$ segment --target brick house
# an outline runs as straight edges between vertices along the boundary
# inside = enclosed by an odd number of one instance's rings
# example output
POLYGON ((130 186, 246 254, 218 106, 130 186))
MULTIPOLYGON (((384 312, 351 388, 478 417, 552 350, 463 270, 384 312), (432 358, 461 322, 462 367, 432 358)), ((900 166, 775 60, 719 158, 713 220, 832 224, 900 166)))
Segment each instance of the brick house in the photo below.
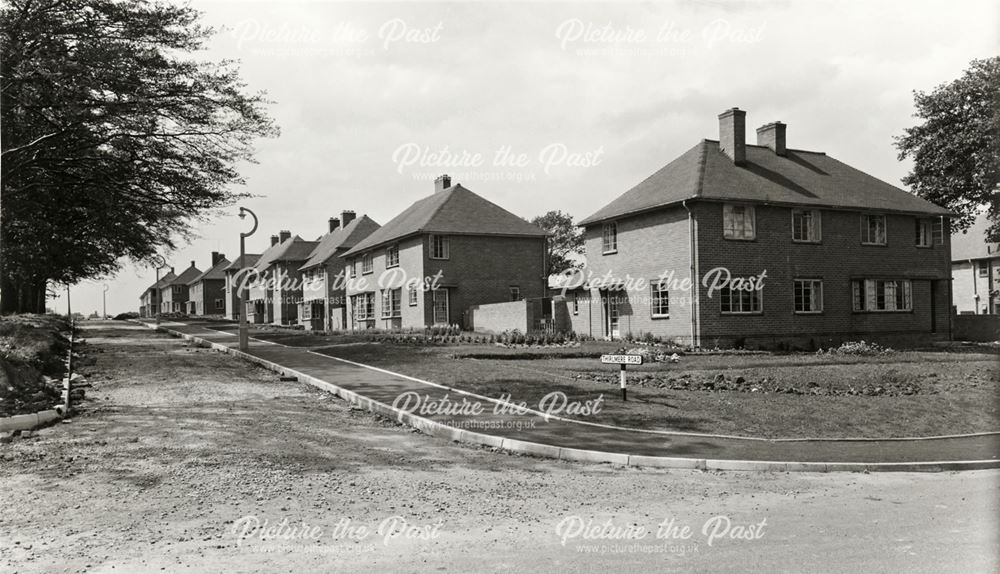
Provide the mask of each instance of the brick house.
POLYGON ((309 258, 300 269, 303 280, 303 300, 299 310, 299 322, 306 330, 334 330, 347 328, 346 297, 346 266, 342 255, 363 239, 381 227, 366 215, 357 218, 354 211, 343 211, 340 218, 329 218, 328 223, 328 233, 323 236, 309 258))
POLYGON ((292 237, 290 231, 282 230, 279 235, 271 237, 271 246, 262 254, 253 268, 256 276, 249 290, 249 298, 248 321, 255 323, 271 323, 277 325, 297 325, 297 311, 302 298, 301 273, 299 269, 318 245, 318 241, 307 241, 298 236, 292 237))
POLYGON ((243 276, 239 274, 240 270, 247 268, 252 268, 257 262, 261 256, 260 254, 246 254, 242 257, 238 257, 223 269, 224 279, 225 317, 235 320, 239 320, 239 313, 240 295, 239 290, 243 276))
POLYGON ((989 222, 984 212, 978 217, 971 227, 952 236, 951 263, 953 286, 953 302, 956 313, 977 315, 990 314, 1000 314, 1000 244, 985 242, 989 222))
POLYGON ((178 275, 168 281, 161 281, 161 285, 159 289, 160 307, 163 313, 186 313, 190 310, 188 304, 189 298, 189 290, 188 283, 202 273, 195 265, 195 261, 191 261, 191 265, 178 275))
POLYGON ((212 252, 211 257, 212 264, 209 269, 199 275, 188 283, 189 295, 188 310, 189 314, 198 316, 215 315, 223 315, 225 311, 225 294, 224 290, 225 282, 224 269, 231 264, 224 255, 217 252, 212 252))
POLYGON ((745 143, 745 112, 734 107, 719 116, 720 140, 704 140, 583 221, 588 267, 566 288, 564 319, 574 331, 600 337, 650 334, 694 346, 787 344, 809 348, 847 339, 948 338, 951 301, 948 220, 950 212, 819 152, 787 148, 785 123, 776 122, 757 129, 757 146, 745 143))
POLYGON ((155 317, 159 306, 159 295, 161 288, 176 277, 172 267, 169 272, 147 288, 140 297, 140 309, 139 311, 140 317, 155 317))
POLYGON ((441 176, 435 182, 434 193, 416 202, 344 254, 350 274, 347 284, 348 322, 352 329, 379 328, 422 328, 426 326, 462 324, 466 309, 476 305, 545 296, 547 235, 545 231, 457 184, 452 186, 449 176, 441 176))

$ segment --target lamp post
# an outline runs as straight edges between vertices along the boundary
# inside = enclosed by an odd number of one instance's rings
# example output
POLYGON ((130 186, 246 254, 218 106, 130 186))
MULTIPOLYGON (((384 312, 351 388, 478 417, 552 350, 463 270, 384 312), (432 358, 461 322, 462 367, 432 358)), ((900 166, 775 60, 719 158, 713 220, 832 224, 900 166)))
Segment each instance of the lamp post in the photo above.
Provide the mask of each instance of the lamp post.
POLYGON ((155 266, 156 280, 154 284, 154 297, 156 301, 155 315, 155 323, 158 327, 160 323, 160 315, 162 304, 160 297, 160 290, 158 286, 160 278, 159 274, 161 269, 167 266, 165 259, 159 255, 155 255, 153 261, 155 266))
MULTIPOLYGON (((247 302, 249 298, 249 288, 246 281, 247 276, 245 272, 241 279, 242 287, 240 291, 239 340, 239 350, 243 352, 248 352, 248 347, 247 302)), ((240 263, 241 269, 237 272, 238 274, 244 271, 246 263, 245 258, 245 238, 254 234, 258 227, 258 218, 254 212, 241 206, 238 215, 242 221, 248 213, 253 219, 253 228, 248 232, 240 232, 240 263)))
POLYGON ((109 285, 105 283, 103 287, 102 298, 102 307, 103 313, 102 318, 107 320, 106 303, 106 294, 109 289, 109 285))

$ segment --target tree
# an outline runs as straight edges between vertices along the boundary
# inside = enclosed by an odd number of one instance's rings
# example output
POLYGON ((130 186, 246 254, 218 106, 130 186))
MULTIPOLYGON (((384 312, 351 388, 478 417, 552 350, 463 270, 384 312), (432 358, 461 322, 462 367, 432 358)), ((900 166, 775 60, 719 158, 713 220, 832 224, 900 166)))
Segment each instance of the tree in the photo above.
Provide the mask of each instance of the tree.
POLYGON ((1000 160, 1000 88, 1000 56, 987 59, 973 61, 962 77, 950 83, 939 86, 929 93, 914 91, 916 114, 924 123, 905 130, 905 135, 895 139, 900 161, 911 156, 914 163, 912 171, 902 180, 919 196, 950 209, 960 216, 953 223, 953 230, 964 229, 972 223, 981 208, 987 207, 990 222, 989 241, 1000 241, 1000 160))
POLYGON ((0 132, 2 192, 0 239, 0 282, 2 311, 44 311, 45 286, 51 282, 68 284, 117 272, 126 259, 142 261, 188 237, 194 222, 246 195, 230 188, 243 182, 236 166, 253 160, 253 144, 257 138, 277 136, 277 129, 263 109, 268 102, 262 92, 249 94, 232 61, 210 62, 193 58, 215 31, 200 25, 198 11, 153 0, 10 0, 0 11, 0 132))
POLYGON ((532 223, 548 231, 551 235, 548 242, 548 274, 551 275, 560 273, 568 269, 581 267, 581 263, 573 259, 572 255, 583 256, 585 249, 582 230, 574 225, 572 216, 560 211, 550 211, 546 214, 533 218, 532 223))

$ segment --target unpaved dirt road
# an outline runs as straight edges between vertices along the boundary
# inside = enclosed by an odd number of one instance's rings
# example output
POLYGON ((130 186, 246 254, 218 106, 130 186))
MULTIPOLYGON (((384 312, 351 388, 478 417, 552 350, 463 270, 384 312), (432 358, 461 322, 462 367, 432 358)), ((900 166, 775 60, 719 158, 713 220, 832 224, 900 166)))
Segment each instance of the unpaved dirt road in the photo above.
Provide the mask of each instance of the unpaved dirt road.
POLYGON ((92 385, 83 412, 72 420, 0 446, 0 572, 554 572, 679 571, 842 572, 871 571, 942 572, 996 572, 1000 508, 1000 471, 930 474, 774 474, 644 470, 549 461, 470 448, 420 434, 368 414, 301 383, 279 381, 274 373, 133 325, 93 323, 85 334, 95 365, 87 367, 92 385))

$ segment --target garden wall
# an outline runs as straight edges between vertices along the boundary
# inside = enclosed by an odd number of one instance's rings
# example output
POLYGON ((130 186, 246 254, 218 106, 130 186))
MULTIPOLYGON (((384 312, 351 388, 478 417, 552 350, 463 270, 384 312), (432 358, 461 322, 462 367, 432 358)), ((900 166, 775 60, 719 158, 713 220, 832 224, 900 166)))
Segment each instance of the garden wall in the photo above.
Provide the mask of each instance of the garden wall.
POLYGON ((955 315, 953 319, 953 336, 955 340, 980 341, 995 341, 1000 340, 1000 315, 955 315))

